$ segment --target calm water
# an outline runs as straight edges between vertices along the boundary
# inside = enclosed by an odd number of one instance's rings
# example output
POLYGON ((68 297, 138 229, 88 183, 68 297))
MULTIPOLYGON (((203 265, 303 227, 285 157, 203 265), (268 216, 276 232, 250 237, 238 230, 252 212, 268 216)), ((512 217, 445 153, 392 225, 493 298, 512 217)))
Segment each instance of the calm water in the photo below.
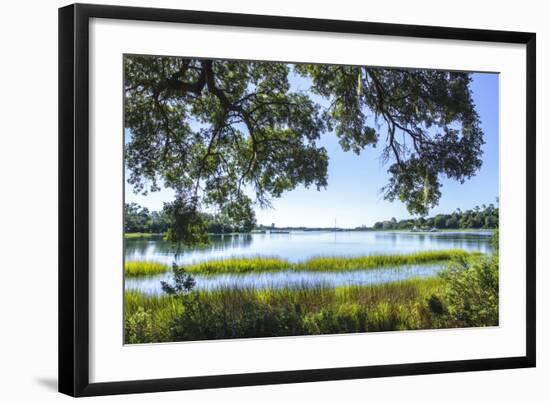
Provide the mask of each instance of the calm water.
MULTIPOLYGON (((334 287, 356 285, 365 285, 380 284, 413 278, 427 277, 432 276, 442 269, 443 265, 414 265, 395 268, 389 268, 340 272, 301 272, 297 271, 265 273, 205 275, 194 275, 196 282, 195 289, 205 291, 227 288, 252 289, 273 288, 289 288, 334 287)), ((171 282, 172 272, 158 276, 139 278, 126 278, 125 283, 126 289, 138 290, 150 295, 157 295, 162 294, 160 281, 171 282)))
MULTIPOLYGON (((216 236, 211 237, 212 243, 205 247, 185 248, 178 252, 174 246, 160 239, 126 239, 125 260, 140 260, 157 261, 171 265, 175 261, 180 265, 190 264, 205 260, 233 257, 276 256, 294 262, 300 262, 315 256, 358 256, 385 253, 408 253, 429 250, 461 249, 486 253, 491 253, 490 241, 492 232, 447 232, 425 233, 393 232, 348 232, 294 231, 287 234, 251 234, 216 236)), ((444 266, 438 265, 426 265, 364 271, 342 272, 283 272, 239 275, 195 276, 197 289, 208 290, 228 287, 237 288, 266 288, 358 285, 373 284, 397 281, 414 277, 425 277, 434 275, 444 266)), ((170 281, 171 273, 164 275, 142 278, 125 279, 126 289, 137 289, 150 294, 161 293, 160 280, 170 281)))
POLYGON ((175 260, 176 250, 174 246, 160 239, 126 239, 125 260, 144 260, 155 261, 171 265, 176 260, 178 264, 190 264, 206 260, 233 257, 276 256, 295 262, 300 262, 315 256, 359 256, 384 253, 408 253, 429 250, 460 249, 489 253, 491 232, 446 232, 424 233, 394 232, 347 232, 295 231, 288 234, 251 234, 216 236, 211 237, 212 243, 206 247, 182 249, 175 260))

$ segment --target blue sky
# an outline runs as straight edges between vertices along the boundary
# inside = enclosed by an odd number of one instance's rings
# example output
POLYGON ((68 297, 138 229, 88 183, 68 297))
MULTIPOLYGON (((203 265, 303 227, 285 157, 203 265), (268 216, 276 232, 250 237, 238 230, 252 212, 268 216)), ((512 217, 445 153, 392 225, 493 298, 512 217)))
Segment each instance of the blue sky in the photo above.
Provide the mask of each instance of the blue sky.
MULTIPOLYGON (((270 225, 274 223, 278 226, 307 226, 311 227, 334 226, 336 220, 338 227, 354 227, 364 225, 370 226, 377 221, 410 217, 403 203, 385 201, 379 190, 388 182, 387 165, 383 165, 380 159, 380 148, 367 148, 358 156, 351 152, 342 151, 333 133, 326 133, 318 143, 326 148, 330 157, 328 171, 328 187, 319 191, 314 188, 299 187, 272 202, 273 209, 255 208, 258 224, 270 225)), ((474 73, 471 86, 474 102, 480 117, 485 141, 482 167, 475 176, 463 184, 443 178, 439 205, 430 211, 430 215, 451 212, 457 208, 467 209, 484 204, 495 203, 499 192, 499 144, 498 140, 499 126, 499 87, 498 74, 488 73, 474 73)), ((126 202, 135 202, 153 210, 161 210, 163 202, 172 200, 173 191, 165 190, 143 196, 134 194, 127 183, 125 191, 126 202)), ((292 83, 294 87, 302 87, 307 83, 297 80, 292 83)))

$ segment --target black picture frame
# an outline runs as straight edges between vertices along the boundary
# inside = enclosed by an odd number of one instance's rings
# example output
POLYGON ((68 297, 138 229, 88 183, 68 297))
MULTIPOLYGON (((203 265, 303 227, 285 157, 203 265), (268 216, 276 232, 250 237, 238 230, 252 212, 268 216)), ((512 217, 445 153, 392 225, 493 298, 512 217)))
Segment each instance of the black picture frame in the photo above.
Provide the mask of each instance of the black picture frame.
POLYGON ((411 375, 534 367, 536 362, 535 312, 536 238, 535 170, 536 72, 536 34, 531 33, 363 22, 195 11, 98 5, 75 4, 59 8, 59 391, 72 396, 86 396, 243 386, 411 375), (88 109, 89 83, 89 18, 150 21, 329 32, 525 44, 526 48, 526 117, 527 149, 526 290, 526 352, 524 356, 515 357, 388 365, 222 375, 95 383, 89 382, 89 268, 88 264, 89 250, 89 181, 88 109))

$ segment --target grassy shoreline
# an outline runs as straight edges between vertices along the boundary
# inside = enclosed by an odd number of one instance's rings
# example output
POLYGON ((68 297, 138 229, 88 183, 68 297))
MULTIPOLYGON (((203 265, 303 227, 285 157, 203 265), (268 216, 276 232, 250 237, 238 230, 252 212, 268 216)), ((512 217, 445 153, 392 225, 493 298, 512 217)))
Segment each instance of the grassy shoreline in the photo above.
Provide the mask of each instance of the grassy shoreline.
MULTIPOLYGON (((458 257, 480 256, 478 253, 471 253, 461 250, 444 250, 442 251, 430 251, 407 254, 382 254, 358 257, 315 257, 303 262, 293 263, 280 258, 270 257, 235 258, 211 260, 179 267, 187 273, 204 275, 225 274, 239 274, 273 272, 290 271, 330 272, 362 270, 410 265, 417 265, 447 262, 458 257)), ((157 262, 139 261, 125 262, 125 275, 130 276, 137 276, 161 274, 170 270, 169 266, 157 262)))
POLYGON ((244 289, 227 289, 208 292, 194 292, 183 297, 145 295, 136 291, 125 292, 125 343, 140 343, 238 338, 371 332, 433 328, 434 323, 423 301, 432 294, 442 292, 442 281, 437 278, 424 279, 413 279, 405 281, 371 286, 359 286, 328 288, 279 289, 248 290, 244 289))
POLYGON ((131 289, 124 294, 125 342, 130 344, 219 339, 350 333, 448 328, 496 326, 499 322, 498 301, 499 296, 498 283, 499 270, 498 253, 490 256, 459 258, 450 263, 449 267, 435 277, 425 278, 415 278, 389 283, 360 286, 248 289, 226 288, 209 291, 195 291, 174 295, 147 295, 131 289))

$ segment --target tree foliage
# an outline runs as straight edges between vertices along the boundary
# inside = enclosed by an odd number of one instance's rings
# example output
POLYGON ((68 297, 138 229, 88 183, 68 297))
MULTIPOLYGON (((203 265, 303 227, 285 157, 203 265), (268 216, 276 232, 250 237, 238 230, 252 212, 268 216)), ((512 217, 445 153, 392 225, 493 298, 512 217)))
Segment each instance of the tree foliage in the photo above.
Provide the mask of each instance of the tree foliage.
POLYGON ((184 213, 185 219, 176 219, 182 226, 173 230, 176 239, 195 240, 186 230, 201 229, 200 210, 213 208, 237 221, 245 230, 254 221, 253 202, 268 207, 272 199, 301 185, 320 189, 327 186, 328 155, 326 149, 317 143, 321 135, 333 129, 343 150, 359 153, 368 147, 381 145, 382 160, 389 164, 390 182, 383 188, 386 199, 404 201, 411 213, 425 214, 440 198, 440 177, 444 176, 461 181, 471 177, 481 165, 482 133, 469 89, 470 77, 469 73, 419 70, 384 69, 361 66, 340 66, 218 60, 147 56, 126 56, 124 60, 125 76, 125 124, 130 136, 125 148, 126 167, 129 173, 128 181, 136 192, 156 191, 163 185, 176 191, 174 211, 184 213), (290 76, 302 76, 312 85, 307 93, 291 86, 290 76), (313 99, 322 98, 329 106, 313 99))
POLYGON ((468 73, 427 70, 380 69, 361 66, 337 66, 316 64, 297 66, 298 71, 313 80, 313 91, 330 100, 330 105, 324 114, 328 127, 334 129, 344 150, 352 150, 358 154, 367 146, 378 144, 384 129, 377 129, 376 121, 384 122, 385 135, 383 139, 382 159, 389 163, 390 182, 384 187, 385 198, 392 201, 398 199, 406 204, 410 213, 426 215, 430 208, 438 204, 440 196, 440 175, 461 181, 471 177, 481 165, 483 137, 469 88, 471 78, 468 73), (374 124, 368 116, 374 113, 374 124))
POLYGON ((152 221, 151 216, 148 209, 140 206, 135 203, 126 203, 124 206, 124 231, 128 233, 133 232, 149 232, 151 227, 152 221))
POLYGON ((161 281, 161 287, 164 293, 174 296, 180 296, 189 294, 192 291, 196 284, 196 282, 193 276, 185 272, 185 270, 179 267, 174 263, 172 267, 173 273, 173 285, 165 281, 161 281))

